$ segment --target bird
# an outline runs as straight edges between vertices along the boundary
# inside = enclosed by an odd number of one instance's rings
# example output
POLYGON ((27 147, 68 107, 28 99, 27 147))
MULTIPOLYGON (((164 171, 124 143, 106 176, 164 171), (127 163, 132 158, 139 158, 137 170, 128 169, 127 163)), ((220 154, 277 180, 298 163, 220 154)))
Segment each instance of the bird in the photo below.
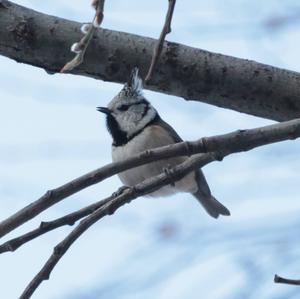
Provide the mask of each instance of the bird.
MULTIPOLYGON (((119 93, 108 103, 107 107, 97 107, 98 111, 106 114, 106 123, 107 129, 112 138, 112 160, 115 162, 120 161, 147 150, 183 141, 177 133, 169 124, 162 119, 157 111, 144 96, 143 91, 143 83, 142 79, 139 75, 139 70, 136 66, 131 72, 129 78, 119 93)), ((219 215, 230 216, 229 210, 216 199, 212 195, 202 170, 198 169, 189 173, 179 180, 172 184, 163 187, 149 194, 152 197, 168 196, 178 192, 187 192, 192 194, 200 203, 209 215, 217 219, 219 215)), ((149 178, 160 174, 169 169, 185 161, 188 157, 181 156, 157 161, 124 171, 118 174, 119 178, 125 186, 133 186, 149 178)))

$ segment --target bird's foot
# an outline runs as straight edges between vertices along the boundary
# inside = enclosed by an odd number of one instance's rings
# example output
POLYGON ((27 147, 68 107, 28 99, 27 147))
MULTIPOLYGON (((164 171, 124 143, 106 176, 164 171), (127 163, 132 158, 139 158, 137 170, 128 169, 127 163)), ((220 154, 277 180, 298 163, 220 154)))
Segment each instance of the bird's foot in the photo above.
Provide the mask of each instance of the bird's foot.
MULTIPOLYGON (((169 164, 167 167, 163 168, 164 173, 168 176, 171 177, 173 176, 173 172, 169 164)), ((175 182, 172 182, 171 181, 170 186, 175 187, 175 182)))
POLYGON ((120 195, 126 190, 132 188, 128 186, 121 186, 117 191, 112 194, 113 197, 116 197, 120 195))

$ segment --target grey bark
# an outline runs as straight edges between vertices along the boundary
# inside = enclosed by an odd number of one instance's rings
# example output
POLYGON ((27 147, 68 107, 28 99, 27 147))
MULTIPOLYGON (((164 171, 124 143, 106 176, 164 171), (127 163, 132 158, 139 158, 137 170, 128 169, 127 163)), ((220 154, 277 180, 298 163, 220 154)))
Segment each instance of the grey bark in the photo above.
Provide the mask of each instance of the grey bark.
MULTIPOLYGON (((156 91, 178 96, 188 100, 200 101, 254 115, 279 121, 300 117, 300 74, 251 61, 214 53, 176 43, 165 42, 156 72, 146 88, 156 91)), ((80 23, 40 13, 24 7, 2 0, 0 4, 0 53, 17 61, 43 68, 49 73, 57 73, 68 60, 72 59, 73 55, 69 50, 71 45, 81 38, 80 23)), ((133 66, 140 66, 141 74, 145 75, 149 66, 155 41, 154 39, 126 33, 103 29, 99 29, 86 53, 85 62, 71 73, 113 82, 125 82, 133 66)))

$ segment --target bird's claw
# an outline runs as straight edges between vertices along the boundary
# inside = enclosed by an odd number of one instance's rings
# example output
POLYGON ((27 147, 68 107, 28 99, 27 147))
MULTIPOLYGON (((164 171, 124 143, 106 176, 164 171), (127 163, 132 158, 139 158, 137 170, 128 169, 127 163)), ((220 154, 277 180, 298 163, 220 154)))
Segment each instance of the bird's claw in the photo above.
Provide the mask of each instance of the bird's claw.
MULTIPOLYGON (((164 173, 168 176, 171 177, 172 177, 173 173, 173 172, 170 166, 166 166, 168 167, 163 168, 164 173)), ((172 182, 171 181, 170 186, 175 187, 175 182, 172 182)))
POLYGON ((117 191, 112 194, 113 197, 116 197, 122 194, 126 189, 130 189, 130 187, 128 186, 121 186, 117 191))

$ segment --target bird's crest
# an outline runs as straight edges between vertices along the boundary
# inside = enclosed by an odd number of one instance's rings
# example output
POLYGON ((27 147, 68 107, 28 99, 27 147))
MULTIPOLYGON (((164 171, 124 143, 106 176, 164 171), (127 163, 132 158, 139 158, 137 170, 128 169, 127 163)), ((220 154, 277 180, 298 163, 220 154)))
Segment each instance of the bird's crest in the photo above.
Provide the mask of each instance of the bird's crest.
POLYGON ((121 91, 119 96, 132 97, 137 97, 142 95, 143 87, 142 80, 139 76, 139 69, 136 67, 134 67, 130 75, 129 79, 121 91))

